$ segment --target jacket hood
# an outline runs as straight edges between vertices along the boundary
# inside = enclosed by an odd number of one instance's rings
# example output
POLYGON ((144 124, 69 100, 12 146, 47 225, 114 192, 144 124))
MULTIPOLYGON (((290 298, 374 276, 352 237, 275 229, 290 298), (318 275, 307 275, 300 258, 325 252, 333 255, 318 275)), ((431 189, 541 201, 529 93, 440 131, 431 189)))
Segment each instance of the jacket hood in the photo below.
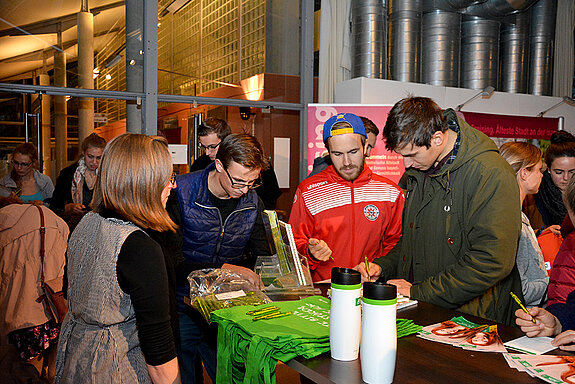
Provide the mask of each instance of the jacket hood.
MULTIPOLYGON (((492 152, 499 153, 497 146, 489 137, 480 131, 472 127, 464 120, 458 116, 453 109, 448 109, 444 111, 444 115, 449 126, 452 131, 454 126, 459 127, 460 133, 460 147, 458 153, 454 162, 448 165, 444 165, 439 172, 430 177, 442 176, 454 171, 473 159, 487 152, 492 152)), ((406 174, 417 178, 425 176, 423 172, 411 169, 406 174)))
POLYGON ((486 135, 480 131, 472 127, 464 120, 458 116, 453 109, 448 109, 444 111, 444 115, 450 128, 455 125, 459 126, 461 134, 460 148, 457 157, 453 163, 444 167, 445 169, 439 172, 440 174, 446 171, 453 171, 474 158, 484 153, 491 152, 499 153, 496 144, 486 135))
POLYGON ((0 210, 1 214, 0 227, 0 232, 11 229, 19 223, 22 219, 22 218, 30 207, 34 207, 30 204, 11 204, 4 207, 0 210))

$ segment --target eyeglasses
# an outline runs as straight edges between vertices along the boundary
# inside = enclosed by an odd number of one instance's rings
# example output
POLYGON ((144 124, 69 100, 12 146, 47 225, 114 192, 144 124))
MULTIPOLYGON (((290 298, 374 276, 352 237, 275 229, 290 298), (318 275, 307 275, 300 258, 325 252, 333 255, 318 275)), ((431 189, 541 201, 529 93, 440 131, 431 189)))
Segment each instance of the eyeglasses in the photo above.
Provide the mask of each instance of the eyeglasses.
POLYGON ((221 143, 221 141, 216 144, 212 144, 212 145, 205 146, 201 143, 198 144, 198 148, 201 150, 214 150, 218 148, 218 147, 221 143))
POLYGON ((226 173, 231 183, 232 188, 239 189, 246 188, 250 189, 254 189, 262 185, 261 178, 259 178, 249 183, 242 183, 234 181, 234 180, 229 173, 225 167, 224 170, 226 173))
POLYGON ((14 167, 20 167, 25 168, 30 166, 31 164, 31 162, 20 162, 13 160, 12 159, 12 163, 14 167))
POLYGON ((170 178, 170 184, 174 189, 176 186, 176 174, 174 173, 173 172, 170 178))

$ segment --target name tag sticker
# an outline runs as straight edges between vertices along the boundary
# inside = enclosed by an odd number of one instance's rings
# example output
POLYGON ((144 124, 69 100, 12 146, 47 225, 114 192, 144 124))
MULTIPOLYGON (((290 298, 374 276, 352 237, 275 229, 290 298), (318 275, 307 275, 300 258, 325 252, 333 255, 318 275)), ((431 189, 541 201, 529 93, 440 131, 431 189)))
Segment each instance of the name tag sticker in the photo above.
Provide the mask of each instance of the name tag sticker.
POLYGON ((215 296, 217 300, 221 300, 234 299, 234 298, 246 296, 245 292, 243 290, 239 290, 237 291, 227 292, 225 293, 215 294, 215 296))

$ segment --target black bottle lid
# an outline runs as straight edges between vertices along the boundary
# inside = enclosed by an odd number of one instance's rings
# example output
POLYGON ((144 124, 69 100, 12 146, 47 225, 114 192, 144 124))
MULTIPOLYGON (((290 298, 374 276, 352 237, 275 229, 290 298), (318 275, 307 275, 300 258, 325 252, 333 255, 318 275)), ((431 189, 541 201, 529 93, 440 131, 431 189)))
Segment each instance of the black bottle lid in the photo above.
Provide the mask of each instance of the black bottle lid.
POLYGON ((377 300, 391 300, 397 298, 397 290, 396 286, 379 282, 365 282, 363 285, 363 297, 368 299, 377 300))
POLYGON ((348 268, 333 267, 331 271, 331 280, 332 284, 345 285, 356 285, 361 283, 361 275, 358 271, 348 268))

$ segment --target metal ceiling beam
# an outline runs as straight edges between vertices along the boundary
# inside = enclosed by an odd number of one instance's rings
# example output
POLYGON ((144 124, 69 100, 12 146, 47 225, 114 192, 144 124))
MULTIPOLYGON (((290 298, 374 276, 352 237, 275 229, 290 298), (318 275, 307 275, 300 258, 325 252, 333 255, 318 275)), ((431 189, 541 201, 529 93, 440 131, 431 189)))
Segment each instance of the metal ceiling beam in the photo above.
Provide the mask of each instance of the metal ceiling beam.
MULTIPOLYGON (((26 53, 2 59, 0 59, 0 64, 6 63, 28 61, 38 61, 43 59, 43 53, 44 49, 38 49, 40 50, 33 51, 26 53)), ((94 34, 95 39, 97 37, 104 36, 109 33, 118 32, 123 29, 118 27, 111 30, 99 32, 94 34)), ((63 51, 70 48, 78 43, 77 38, 63 43, 63 51)), ((49 49, 49 47, 45 49, 49 49)))
MULTIPOLYGON (((0 37, 5 36, 17 36, 31 34, 39 34, 58 33, 58 24, 62 23, 62 32, 76 25, 77 21, 77 13, 74 13, 54 18, 39 21, 14 28, 4 29, 6 30, 0 30, 0 37)), ((96 15, 106 10, 124 6, 124 1, 120 1, 114 3, 90 9, 90 12, 96 15)))
MULTIPOLYGON (((0 92, 28 93, 32 94, 41 92, 48 95, 53 95, 79 97, 89 97, 105 99, 134 100, 143 99, 145 95, 143 92, 112 91, 92 89, 68 88, 63 87, 45 86, 30 85, 7 83, 0 83, 0 92)), ((173 95, 157 94, 158 102, 193 104, 214 105, 242 107, 264 108, 271 108, 279 110, 292 110, 301 111, 305 109, 304 104, 282 102, 264 101, 254 101, 239 99, 233 99, 195 96, 173 95)))

